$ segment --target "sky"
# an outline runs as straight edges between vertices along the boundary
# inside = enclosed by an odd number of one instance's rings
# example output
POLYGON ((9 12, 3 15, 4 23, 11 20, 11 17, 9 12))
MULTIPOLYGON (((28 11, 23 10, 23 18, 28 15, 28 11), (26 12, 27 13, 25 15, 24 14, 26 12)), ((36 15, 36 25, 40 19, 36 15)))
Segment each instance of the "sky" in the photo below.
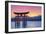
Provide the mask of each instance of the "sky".
POLYGON ((27 13, 26 15, 30 17, 38 16, 41 15, 41 6, 25 6, 15 5, 11 5, 11 13, 12 17, 15 17, 17 15, 13 13, 16 12, 28 12, 29 11, 28 15, 27 13))

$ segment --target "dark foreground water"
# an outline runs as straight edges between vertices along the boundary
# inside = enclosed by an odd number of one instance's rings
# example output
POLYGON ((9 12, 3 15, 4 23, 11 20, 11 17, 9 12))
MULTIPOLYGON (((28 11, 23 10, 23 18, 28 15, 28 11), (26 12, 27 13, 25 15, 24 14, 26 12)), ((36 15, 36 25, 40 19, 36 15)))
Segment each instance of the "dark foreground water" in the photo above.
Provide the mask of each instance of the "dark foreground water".
MULTIPOLYGON (((41 27, 41 21, 27 21, 26 24, 26 28, 32 28, 35 27, 33 28, 40 27, 41 27)), ((16 28, 15 23, 13 20, 11 23, 11 28, 16 28)), ((22 24, 23 24, 22 20, 20 23, 20 26, 17 27, 22 28, 23 28, 22 24)))

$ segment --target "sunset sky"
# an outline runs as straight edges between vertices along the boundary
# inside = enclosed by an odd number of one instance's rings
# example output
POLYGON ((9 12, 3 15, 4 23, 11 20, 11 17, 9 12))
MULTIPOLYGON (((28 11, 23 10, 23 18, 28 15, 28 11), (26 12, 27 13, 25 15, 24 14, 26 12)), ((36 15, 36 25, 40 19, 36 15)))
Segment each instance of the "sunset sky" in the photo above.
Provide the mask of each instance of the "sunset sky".
POLYGON ((12 13, 11 11, 12 17, 13 17, 17 16, 12 12, 28 12, 29 10, 29 14, 27 14, 27 16, 32 17, 41 15, 41 6, 21 6, 15 5, 11 5, 11 9, 12 13))

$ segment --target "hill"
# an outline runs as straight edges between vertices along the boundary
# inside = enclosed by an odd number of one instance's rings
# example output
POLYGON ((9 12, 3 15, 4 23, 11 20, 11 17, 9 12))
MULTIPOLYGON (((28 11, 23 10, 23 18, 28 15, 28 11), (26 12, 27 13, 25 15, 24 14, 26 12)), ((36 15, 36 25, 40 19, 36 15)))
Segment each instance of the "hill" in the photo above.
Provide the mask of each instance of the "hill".
POLYGON ((25 16, 19 16, 19 19, 18 16, 16 16, 16 17, 11 19, 11 21, 17 21, 15 20, 26 21, 41 21, 41 16, 29 17, 27 16, 23 17, 25 16))

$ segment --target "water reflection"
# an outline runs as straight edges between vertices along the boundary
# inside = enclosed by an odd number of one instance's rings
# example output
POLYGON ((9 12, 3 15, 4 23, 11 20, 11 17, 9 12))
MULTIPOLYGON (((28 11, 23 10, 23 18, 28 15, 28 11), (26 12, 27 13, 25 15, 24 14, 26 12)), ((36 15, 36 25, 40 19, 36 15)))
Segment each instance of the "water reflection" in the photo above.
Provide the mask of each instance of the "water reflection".
POLYGON ((13 21, 11 24, 11 27, 14 28, 26 28, 37 27, 41 27, 41 21, 21 21, 17 23, 13 21))

